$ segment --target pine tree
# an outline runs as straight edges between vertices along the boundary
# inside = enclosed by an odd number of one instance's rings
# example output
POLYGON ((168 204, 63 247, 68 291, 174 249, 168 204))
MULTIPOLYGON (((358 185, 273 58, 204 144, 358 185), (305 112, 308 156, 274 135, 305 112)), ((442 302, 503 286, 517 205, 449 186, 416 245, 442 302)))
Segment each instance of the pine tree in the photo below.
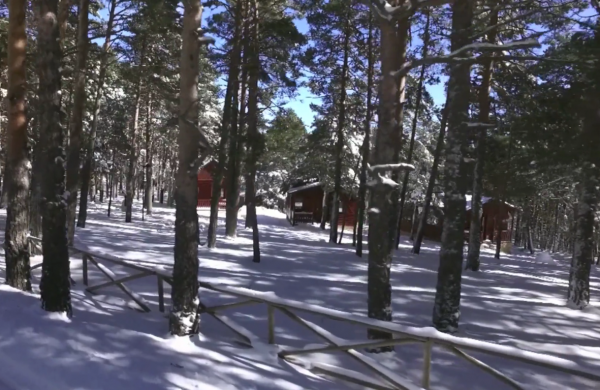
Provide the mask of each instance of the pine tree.
POLYGON ((40 141, 43 145, 44 171, 42 190, 44 202, 42 209, 42 241, 43 255, 42 276, 40 285, 42 308, 52 312, 66 312, 69 317, 72 313, 70 291, 70 265, 67 241, 67 195, 65 191, 65 168, 64 129, 61 122, 62 118, 60 97, 61 85, 60 63, 61 59, 61 49, 59 39, 59 29, 56 20, 58 8, 58 0, 41 0, 37 2, 39 19, 38 24, 38 54, 40 114, 40 141))
POLYGON ((31 290, 29 255, 28 246, 28 233, 29 173, 30 165, 28 153, 28 137, 26 113, 26 94, 27 90, 26 77, 26 12, 27 2, 22 0, 10 0, 9 7, 8 42, 7 48, 8 60, 8 128, 7 153, 3 191, 8 194, 7 216, 5 232, 6 281, 10 286, 27 291, 31 290))
POLYGON ((196 126, 197 114, 199 63, 199 31, 202 14, 202 8, 199 2, 184 1, 181 60, 180 65, 180 87, 178 151, 179 167, 176 178, 176 188, 175 258, 173 272, 172 308, 170 318, 170 330, 173 335, 182 336, 197 333, 199 329, 198 300, 198 220, 196 207, 197 201, 197 174, 201 158, 198 151, 205 153, 208 149, 199 130, 196 126))

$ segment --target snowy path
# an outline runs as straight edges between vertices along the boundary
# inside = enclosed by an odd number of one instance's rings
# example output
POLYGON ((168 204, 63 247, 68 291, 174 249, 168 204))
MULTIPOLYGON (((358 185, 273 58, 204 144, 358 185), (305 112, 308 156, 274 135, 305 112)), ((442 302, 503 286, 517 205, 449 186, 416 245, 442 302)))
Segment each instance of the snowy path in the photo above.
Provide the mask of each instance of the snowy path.
MULTIPOLYGON (((147 278, 131 282, 129 286, 151 303, 152 314, 141 314, 129 309, 122 293, 116 289, 107 289, 93 298, 76 289, 73 294, 76 315, 71 323, 43 317, 36 298, 0 289, 0 353, 40 364, 40 376, 55 369, 45 360, 48 355, 62 365, 76 364, 79 368, 60 376, 73 389, 167 389, 345 389, 349 386, 299 372, 276 358, 275 351, 267 347, 249 350, 230 343, 232 335, 208 317, 203 317, 202 330, 204 339, 186 343, 165 339, 166 320, 158 314, 155 280, 147 278), (17 318, 8 325, 3 318, 17 318), (27 316, 23 315, 23 307, 28 307, 27 316), (19 333, 29 328, 31 333, 19 333)), ((463 274, 461 335, 574 360, 586 368, 600 371, 600 309, 596 305, 582 313, 568 309, 564 305, 569 264, 559 259, 554 263, 541 262, 528 255, 505 256, 498 262, 490 252, 483 251, 482 272, 463 274)), ((329 244, 327 234, 316 227, 291 227, 280 212, 261 209, 259 218, 262 258, 260 265, 251 261, 251 238, 240 217, 240 236, 234 240, 219 238, 218 249, 200 248, 200 275, 203 280, 275 293, 279 296, 362 315, 366 315, 366 260, 353 255, 349 236, 345 236, 343 247, 329 244)), ((104 205, 92 210, 87 228, 78 231, 76 240, 95 252, 109 254, 170 272, 172 263, 174 213, 172 209, 156 207, 154 214, 142 223, 140 211, 136 208, 134 224, 123 224, 121 210, 116 210, 110 219, 106 218, 104 205)), ((427 242, 420 256, 409 254, 409 242, 403 242, 401 250, 397 252, 392 271, 394 321, 406 325, 429 327, 435 290, 438 247, 427 242)), ((502 390, 506 387, 495 379, 449 354, 436 349, 433 356, 432 389, 502 390)), ((599 385, 497 358, 475 355, 480 359, 534 389, 556 389, 597 390, 599 385)), ((397 347, 395 353, 377 357, 383 364, 419 383, 423 352, 417 345, 397 347)), ((284 316, 276 316, 276 340, 278 344, 302 347, 319 341, 284 316)), ((232 311, 227 315, 265 340, 267 333, 266 307, 258 305, 232 311)), ((344 338, 362 341, 366 335, 364 329, 306 314, 307 319, 344 338)), ((354 369, 360 368, 341 354, 313 354, 310 359, 354 369)), ((212 304, 232 300, 222 295, 201 290, 202 299, 212 304)), ((600 282, 598 270, 594 270, 592 280, 594 305, 598 303, 600 282)), ((81 281, 81 261, 73 260, 72 265, 74 279, 81 281)), ((91 273, 91 284, 104 279, 99 273, 91 273)), ((127 271, 110 266, 119 276, 127 271)), ((5 374, 0 361, 0 379, 5 374)))

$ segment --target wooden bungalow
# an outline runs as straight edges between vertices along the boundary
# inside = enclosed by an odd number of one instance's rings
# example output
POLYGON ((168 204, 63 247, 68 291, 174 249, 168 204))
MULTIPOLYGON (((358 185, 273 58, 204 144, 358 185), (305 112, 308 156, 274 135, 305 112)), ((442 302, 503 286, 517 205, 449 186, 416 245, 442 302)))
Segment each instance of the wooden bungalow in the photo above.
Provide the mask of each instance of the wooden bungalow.
MULTIPOLYGON (((497 217, 501 218, 501 239, 503 242, 511 240, 513 233, 513 229, 517 208, 505 202, 500 202, 492 197, 482 197, 482 222, 481 241, 488 240, 495 242, 497 235, 496 223, 497 217)), ((440 242, 443 228, 443 207, 432 206, 430 210, 430 214, 436 222, 435 224, 426 223, 423 237, 440 242)), ((414 204, 406 204, 404 215, 401 227, 403 234, 410 234, 413 228, 413 224, 418 225, 419 221, 418 215, 422 210, 422 205, 418 205, 418 212, 415 214, 414 204)), ((466 216, 464 236, 467 242, 469 238, 470 223, 472 214, 471 207, 471 199, 467 194, 466 216)))
MULTIPOLYGON (((316 181, 310 182, 301 182, 291 187, 287 192, 284 208, 288 221, 293 225, 300 223, 319 223, 323 217, 323 202, 325 194, 323 186, 320 182, 316 181)), ((338 225, 351 226, 355 223, 357 212, 357 201, 352 197, 342 194, 339 212, 338 225)), ((329 218, 330 214, 331 204, 333 200, 333 192, 328 192, 326 199, 326 218, 329 218)))
MULTIPOLYGON (((214 160, 210 160, 209 162, 202 166, 198 173, 197 181, 198 185, 198 201, 197 206, 201 208, 210 208, 213 186, 213 174, 217 166, 217 162, 214 160)), ((221 190, 221 195, 219 201, 219 209, 224 209, 226 204, 225 198, 226 196, 225 180, 223 178, 221 190)))
MULTIPOLYGON (((482 197, 482 212, 481 221, 482 225, 481 232, 481 241, 489 240, 495 242, 500 233, 502 242, 511 241, 514 229, 515 216, 518 208, 508 203, 500 201, 491 197, 482 197), (498 233, 497 222, 500 218, 501 227, 498 233)), ((472 215, 470 199, 467 202, 467 218, 465 228, 466 239, 468 239, 468 232, 470 228, 471 215, 472 215)))

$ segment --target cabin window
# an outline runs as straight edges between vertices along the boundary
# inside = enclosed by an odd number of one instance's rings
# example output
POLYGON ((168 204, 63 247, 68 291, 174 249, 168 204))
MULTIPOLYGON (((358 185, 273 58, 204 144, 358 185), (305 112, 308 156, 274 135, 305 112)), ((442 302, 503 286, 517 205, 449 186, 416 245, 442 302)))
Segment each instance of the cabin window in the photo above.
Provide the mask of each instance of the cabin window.
POLYGON ((298 198, 294 199, 294 207, 297 209, 301 209, 303 206, 303 202, 301 198, 298 198))

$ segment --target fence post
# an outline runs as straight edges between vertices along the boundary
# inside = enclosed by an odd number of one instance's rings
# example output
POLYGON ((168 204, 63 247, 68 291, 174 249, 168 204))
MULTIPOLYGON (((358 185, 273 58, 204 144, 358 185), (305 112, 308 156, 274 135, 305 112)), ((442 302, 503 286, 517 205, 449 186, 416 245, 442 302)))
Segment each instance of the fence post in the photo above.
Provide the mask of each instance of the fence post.
POLYGON ((430 385, 431 361, 432 350, 433 342, 431 339, 427 339, 424 345, 424 361, 423 366, 422 387, 427 390, 428 390, 430 385))
POLYGON ((271 344, 275 344, 275 331, 274 326, 275 328, 274 307, 271 305, 267 305, 268 311, 268 343, 271 344))
POLYGON ((163 278, 159 275, 157 273, 158 292, 159 306, 159 310, 160 312, 164 312, 164 289, 163 278))
POLYGON ((88 257, 86 254, 82 254, 82 266, 83 278, 83 282, 85 286, 88 286, 88 257))

